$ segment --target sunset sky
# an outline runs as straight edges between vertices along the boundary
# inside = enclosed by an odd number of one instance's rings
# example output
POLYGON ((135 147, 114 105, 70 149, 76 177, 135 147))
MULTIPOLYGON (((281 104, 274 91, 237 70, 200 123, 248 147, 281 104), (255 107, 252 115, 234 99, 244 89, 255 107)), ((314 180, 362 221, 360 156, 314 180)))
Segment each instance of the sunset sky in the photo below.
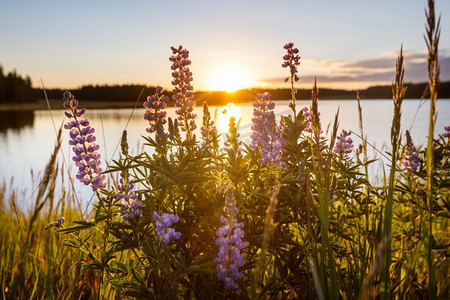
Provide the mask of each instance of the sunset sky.
MULTIPOLYGON (((388 84, 392 81, 395 69, 395 59, 402 43, 406 54, 406 82, 426 81, 426 46, 423 38, 425 19, 424 10, 426 0, 378 0, 258 1, 233 0, 213 1, 94 1, 0 1, 0 60, 4 73, 16 69, 19 74, 30 76, 35 87, 39 86, 41 77, 47 88, 73 88, 88 84, 136 84, 159 85, 170 89, 171 75, 169 58, 171 46, 183 45, 190 51, 195 90, 227 89, 225 82, 241 87, 249 86, 288 87, 283 81, 289 71, 281 68, 284 43, 293 42, 300 49, 301 61, 299 87, 309 87, 316 75, 320 87, 345 88, 362 88, 377 84, 388 84)), ((450 80, 450 0, 436 0, 436 11, 442 13, 440 50, 441 80, 450 80)))

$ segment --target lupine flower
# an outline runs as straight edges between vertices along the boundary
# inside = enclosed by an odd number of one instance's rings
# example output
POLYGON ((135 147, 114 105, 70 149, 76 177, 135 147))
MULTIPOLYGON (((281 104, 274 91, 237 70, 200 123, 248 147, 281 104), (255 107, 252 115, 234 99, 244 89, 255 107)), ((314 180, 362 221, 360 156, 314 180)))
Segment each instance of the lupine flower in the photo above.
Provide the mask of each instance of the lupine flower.
POLYGON ((137 201, 138 195, 133 191, 134 185, 129 182, 129 177, 127 172, 121 172, 120 174, 121 178, 117 187, 118 192, 116 195, 116 199, 120 201, 119 204, 122 210, 122 216, 124 221, 129 221, 134 218, 140 216, 144 213, 140 208, 142 201, 138 200, 137 201))
POLYGON ((195 105, 193 90, 191 83, 193 79, 192 74, 188 66, 192 63, 188 58, 189 56, 189 51, 181 46, 177 47, 179 48, 171 47, 173 54, 169 59, 172 63, 171 69, 173 70, 172 75, 173 79, 172 84, 174 86, 172 99, 175 100, 175 107, 178 107, 175 113, 179 115, 178 119, 181 125, 181 130, 191 132, 196 129, 195 120, 196 115, 192 112, 195 105))
POLYGON ((47 225, 42 229, 44 230, 48 230, 49 228, 53 228, 57 229, 61 227, 62 227, 63 223, 65 222, 65 218, 64 217, 60 217, 53 222, 47 225))
POLYGON ((446 138, 450 137, 450 125, 444 127, 445 132, 443 133, 443 137, 446 138))
POLYGON ((407 142, 405 148, 405 154, 403 158, 402 163, 405 168, 410 171, 416 171, 420 165, 420 159, 419 154, 416 148, 412 142, 412 140, 409 132, 407 129, 406 134, 406 140, 407 142))
POLYGON ((342 130, 342 133, 337 137, 337 141, 334 150, 335 153, 343 153, 347 154, 352 152, 353 146, 353 142, 351 138, 350 139, 351 131, 342 130))
POLYGON ((298 74, 297 76, 298 70, 297 68, 300 64, 300 58, 302 58, 298 55, 299 51, 297 48, 294 48, 294 43, 291 42, 284 45, 284 49, 286 49, 288 53, 283 56, 284 63, 283 61, 282 67, 285 68, 289 67, 290 69, 291 77, 287 77, 285 80, 286 83, 289 79, 289 78, 293 78, 294 82, 299 80, 298 74))
POLYGON ((266 92, 265 93, 256 95, 257 102, 256 100, 253 105, 254 107, 252 122, 253 122, 252 128, 253 132, 251 136, 252 141, 250 145, 251 149, 260 149, 262 157, 260 161, 264 164, 275 164, 280 166, 284 166, 284 163, 281 159, 282 147, 285 142, 282 136, 282 131, 280 127, 276 125, 275 115, 273 111, 275 105, 273 101, 270 101, 271 94, 266 92))
POLYGON ((242 158, 241 148, 242 142, 243 141, 239 141, 240 134, 238 133, 237 132, 237 126, 235 117, 231 116, 229 120, 229 133, 226 134, 226 139, 224 143, 224 151, 230 155, 235 159, 242 158))
POLYGON ((95 144, 96 138, 93 134, 96 130, 91 127, 88 120, 86 119, 79 120, 78 118, 82 117, 86 110, 84 108, 80 109, 77 108, 79 103, 70 92, 66 91, 63 96, 64 101, 63 106, 70 110, 65 113, 67 117, 73 119, 64 125, 64 128, 70 130, 70 139, 69 144, 73 146, 73 150, 76 155, 72 158, 78 168, 78 172, 76 176, 78 180, 86 185, 91 185, 94 192, 99 188, 104 188, 106 185, 105 180, 106 176, 101 174, 102 171, 100 158, 100 154, 97 153, 99 146, 95 144))
POLYGON ((167 112, 163 110, 167 107, 167 103, 169 99, 168 97, 162 94, 163 88, 159 86, 156 89, 155 94, 151 96, 148 96, 146 100, 143 105, 147 110, 144 115, 144 119, 148 121, 150 126, 146 131, 150 133, 156 132, 161 135, 164 135, 163 125, 167 122, 166 117, 167 112))
POLYGON ((204 151, 212 151, 216 148, 217 150, 218 146, 218 135, 217 130, 214 124, 214 121, 211 120, 211 116, 206 102, 204 102, 203 105, 203 121, 201 129, 200 129, 203 141, 201 146, 204 151))
MULTIPOLYGON (((313 115, 311 107, 303 107, 302 110, 303 110, 303 114, 308 123, 306 128, 304 130, 305 132, 312 133, 313 131, 313 115)), ((319 127, 320 133, 324 132, 322 130, 320 119, 319 122, 319 127)), ((320 112, 318 112, 318 116, 320 116, 320 112)))
POLYGON ((241 229, 245 226, 242 222, 238 222, 236 218, 239 211, 236 205, 233 189, 230 187, 227 192, 224 211, 227 216, 221 215, 220 219, 223 225, 216 232, 217 237, 216 243, 219 247, 218 256, 214 260, 217 264, 216 268, 218 272, 217 276, 219 280, 222 280, 227 288, 233 289, 237 289, 238 285, 235 280, 237 280, 243 277, 242 273, 238 271, 238 268, 244 265, 244 257, 240 252, 247 244, 240 239, 244 236, 244 231, 241 229))
POLYGON ((166 244, 175 239, 179 239, 181 237, 181 233, 180 232, 176 232, 174 228, 171 228, 171 226, 179 221, 179 217, 177 215, 164 213, 160 216, 158 213, 154 212, 152 218, 155 221, 157 221, 155 230, 159 236, 162 241, 166 244))

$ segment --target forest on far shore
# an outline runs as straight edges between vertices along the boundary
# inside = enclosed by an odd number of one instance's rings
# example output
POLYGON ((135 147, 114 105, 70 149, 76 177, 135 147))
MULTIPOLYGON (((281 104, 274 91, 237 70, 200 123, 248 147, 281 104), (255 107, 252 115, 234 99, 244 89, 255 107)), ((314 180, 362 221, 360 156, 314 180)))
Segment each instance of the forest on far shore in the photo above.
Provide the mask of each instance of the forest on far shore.
MULTIPOLYGON (((76 89, 71 90, 77 99, 85 101, 107 102, 136 102, 143 89, 141 101, 156 91, 154 86, 147 87, 137 84, 126 84, 122 85, 86 85, 76 89)), ((3 69, 0 65, 0 103, 10 104, 33 103, 46 97, 42 88, 33 88, 30 76, 22 77, 15 70, 4 75, 3 69)), ((235 91, 237 92, 232 93, 216 91, 212 92, 204 91, 199 91, 195 92, 195 98, 197 102, 201 102, 205 101, 209 104, 214 105, 226 104, 230 102, 238 103, 255 99, 256 94, 266 91, 270 93, 272 100, 283 100, 290 99, 291 95, 290 89, 286 88, 271 89, 253 88, 235 91)), ((392 99, 392 88, 389 84, 384 86, 373 86, 366 89, 359 90, 360 99, 392 99)), ((332 89, 319 87, 319 98, 323 100, 330 99, 356 99, 357 90, 332 89)), ((406 99, 417 99, 427 95, 426 93, 427 83, 407 84, 406 99)), ((450 98, 450 81, 440 83, 439 98, 450 98)), ((45 89, 49 99, 61 99, 63 93, 66 89, 45 89)), ((311 89, 297 89, 296 98, 299 100, 306 100, 311 99, 311 89)), ((171 100, 171 91, 164 92, 171 100)))

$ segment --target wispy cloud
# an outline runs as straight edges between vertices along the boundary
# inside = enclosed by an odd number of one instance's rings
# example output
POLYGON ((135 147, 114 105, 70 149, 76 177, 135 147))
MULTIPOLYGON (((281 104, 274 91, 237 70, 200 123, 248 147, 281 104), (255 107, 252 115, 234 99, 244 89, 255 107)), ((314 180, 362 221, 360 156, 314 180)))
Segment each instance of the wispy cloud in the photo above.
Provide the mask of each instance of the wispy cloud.
MULTIPOLYGON (((350 87, 352 82, 358 83, 358 88, 362 85, 388 84, 394 79, 396 58, 398 54, 394 52, 381 53, 378 58, 363 60, 305 60, 302 65, 305 75, 301 76, 301 81, 305 83, 310 83, 316 76, 320 83, 325 83, 331 85, 338 85, 344 83, 350 87)), ((404 52, 405 70, 405 81, 414 83, 427 81, 427 55, 424 53, 410 52, 404 52)), ((442 81, 446 81, 450 80, 450 51, 444 50, 440 53, 439 61, 442 81)), ((261 83, 274 86, 282 84, 284 77, 261 80, 261 83)))

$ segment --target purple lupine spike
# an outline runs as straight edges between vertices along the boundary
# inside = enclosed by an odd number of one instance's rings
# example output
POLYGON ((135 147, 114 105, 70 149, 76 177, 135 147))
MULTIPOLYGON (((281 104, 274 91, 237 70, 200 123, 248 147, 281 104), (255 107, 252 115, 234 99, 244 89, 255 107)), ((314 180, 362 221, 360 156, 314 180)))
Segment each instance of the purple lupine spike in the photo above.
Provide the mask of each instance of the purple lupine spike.
POLYGON ((159 236, 162 242, 166 244, 175 239, 179 239, 181 237, 181 233, 180 232, 176 232, 174 228, 171 228, 171 226, 179 221, 179 217, 177 215, 164 213, 160 216, 158 213, 154 212, 152 216, 152 219, 157 222, 156 223, 155 231, 159 236))
POLYGON ((299 80, 298 74, 297 76, 298 71, 298 67, 300 64, 300 58, 302 58, 298 55, 299 51, 297 48, 294 48, 294 43, 286 43, 283 48, 286 49, 287 53, 283 57, 284 63, 283 61, 282 67, 284 68, 288 68, 289 66, 291 77, 289 77, 285 78, 285 82, 286 82, 291 78, 295 81, 299 80))
POLYGON ((162 135, 164 135, 164 131, 163 126, 167 122, 166 117, 167 112, 163 110, 167 107, 167 103, 170 99, 166 96, 161 94, 163 90, 163 88, 157 85, 156 89, 155 94, 151 96, 148 96, 146 100, 143 105, 147 109, 143 118, 148 121, 150 126, 146 131, 150 133, 157 132, 162 135))
POLYGON ((79 103, 70 92, 66 91, 63 95, 63 106, 69 110, 65 115, 73 119, 65 124, 63 128, 70 130, 69 134, 71 139, 69 142, 75 155, 72 159, 78 168, 78 172, 76 176, 78 180, 86 185, 91 185, 94 192, 99 188, 103 188, 107 185, 105 181, 106 176, 101 174, 102 172, 100 157, 102 157, 96 152, 100 147, 94 143, 96 139, 94 135, 95 129, 91 127, 89 121, 86 119, 78 120, 86 111, 83 107, 80 111, 77 107, 79 103))
POLYGON ((256 98, 257 100, 253 103, 254 109, 252 121, 253 123, 252 128, 253 132, 251 136, 252 141, 250 145, 251 149, 260 149, 262 158, 261 159, 261 163, 266 164, 275 164, 284 168, 285 164, 281 158, 282 148, 285 143, 284 139, 282 137, 282 130, 280 126, 277 126, 273 110, 275 107, 274 101, 270 101, 271 94, 266 92, 262 94, 257 94, 256 98))
POLYGON ((352 152, 353 146, 353 142, 351 138, 350 139, 351 131, 342 130, 342 133, 337 137, 337 141, 334 150, 335 153, 342 153, 347 154, 352 152))
POLYGON ((188 59, 189 51, 181 46, 177 48, 171 47, 173 54, 169 59, 172 63, 171 69, 173 70, 172 75, 173 79, 172 84, 174 86, 172 99, 175 100, 175 107, 177 107, 176 113, 180 122, 181 128, 184 131, 192 131, 196 129, 195 120, 196 116, 193 112, 193 107, 197 104, 194 100, 193 87, 190 82, 193 80, 192 73, 188 67, 192 62, 188 59))
POLYGON ((406 139, 405 154, 402 160, 402 163, 405 168, 409 171, 417 171, 418 167, 420 166, 420 162, 421 162, 419 154, 411 139, 410 133, 407 129, 406 134, 406 139))
POLYGON ((133 191, 134 185, 129 182, 129 176, 127 172, 121 172, 120 174, 121 178, 117 187, 118 192, 115 199, 120 200, 119 205, 121 206, 123 221, 131 221, 131 219, 141 216, 143 212, 140 208, 142 201, 138 200, 137 201, 138 195, 133 191))
POLYGON ((403 158, 402 163, 405 168, 410 171, 416 171, 420 165, 420 158, 416 148, 413 144, 411 147, 407 147, 405 155, 403 158))
POLYGON ((444 131, 445 131, 442 136, 445 138, 446 138, 450 137, 450 125, 444 127, 444 131))
POLYGON ((218 256, 213 260, 217 263, 216 267, 218 272, 217 275, 218 279, 224 281, 225 287, 232 289, 237 289, 238 287, 237 280, 243 277, 242 273, 237 270, 244 265, 244 256, 239 251, 246 247, 246 243, 241 240, 244 235, 244 231, 242 229, 245 223, 237 221, 236 217, 239 212, 237 207, 233 189, 230 186, 227 192, 224 210, 227 216, 221 215, 220 219, 223 225, 216 232, 216 243, 219 247, 218 256))
MULTIPOLYGON (((307 122, 307 126, 304 130, 305 132, 312 133, 313 131, 313 118, 312 111, 311 107, 304 107, 302 108, 303 114, 304 116, 308 123, 307 122)), ((319 127, 320 133, 324 133, 323 132, 321 125, 320 118, 319 121, 319 127)), ((318 116, 320 117, 320 112, 318 112, 318 116)), ((321 140, 322 139, 325 137, 321 136, 321 140)))

